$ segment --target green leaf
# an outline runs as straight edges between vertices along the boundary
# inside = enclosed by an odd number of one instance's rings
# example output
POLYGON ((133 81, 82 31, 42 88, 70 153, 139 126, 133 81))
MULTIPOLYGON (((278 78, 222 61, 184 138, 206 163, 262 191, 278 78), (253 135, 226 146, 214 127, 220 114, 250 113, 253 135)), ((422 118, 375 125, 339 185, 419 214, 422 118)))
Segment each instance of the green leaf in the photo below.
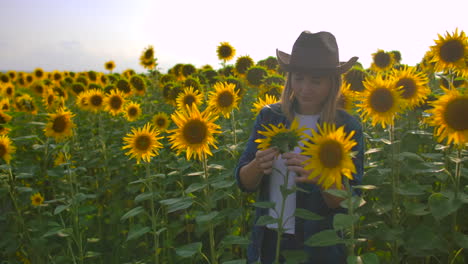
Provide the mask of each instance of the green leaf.
POLYGON ((43 238, 51 236, 56 235, 64 228, 61 227, 55 227, 49 230, 43 235, 42 236, 43 238))
POLYGON ((340 205, 344 208, 349 208, 351 202, 351 206, 354 208, 358 208, 364 205, 366 202, 362 197, 358 196, 353 196, 350 198, 348 198, 342 201, 341 201, 340 205))
POLYGON ((335 245, 341 243, 343 243, 343 240, 337 235, 335 230, 333 230, 327 229, 329 230, 324 230, 315 234, 311 236, 306 240, 305 244, 312 247, 323 246, 330 246, 335 245))
POLYGON ((134 200, 135 200, 136 204, 137 203, 147 200, 151 199, 154 196, 152 195, 157 193, 153 192, 144 192, 146 193, 142 193, 136 196, 134 200))
POLYGON ((252 204, 254 207, 261 208, 273 208, 275 207, 275 203, 271 202, 256 202, 252 204))
POLYGON ((286 251, 281 251, 281 254, 284 256, 286 260, 285 264, 293 264, 302 263, 306 262, 308 257, 307 253, 303 250, 284 250, 286 251))
POLYGON ((222 262, 222 264, 246 264, 246 260, 244 259, 240 259, 238 260, 233 260, 222 262))
POLYGON ((378 187, 374 185, 356 185, 351 187, 354 189, 369 190, 379 189, 378 188, 378 187))
POLYGON ((456 232, 454 236, 454 240, 457 244, 459 246, 466 249, 468 248, 468 235, 466 235, 462 233, 456 232))
POLYGON ((424 250, 444 250, 447 246, 446 241, 443 241, 441 237, 435 231, 433 226, 422 225, 419 225, 405 233, 408 237, 405 242, 409 249, 424 250))
POLYGON ((33 190, 32 188, 28 187, 17 187, 16 189, 19 193, 32 192, 33 190))
POLYGON ((363 264, 380 264, 378 256, 374 253, 369 253, 371 252, 367 253, 366 253, 360 256, 363 264))
POLYGON ((344 190, 332 189, 327 189, 329 190, 325 190, 325 192, 337 197, 339 197, 345 199, 349 197, 349 193, 348 192, 344 190))
POLYGON ((428 208, 426 204, 413 202, 406 202, 408 201, 404 202, 404 207, 406 208, 406 212, 411 215, 421 216, 429 214, 430 212, 427 210, 428 208))
POLYGON ((462 204, 460 200, 456 200, 452 198, 449 198, 440 193, 433 193, 429 198, 429 202, 430 210, 433 216, 438 220, 440 220, 447 216, 451 214, 460 208, 462 204))
POLYGON ((66 205, 60 205, 56 207, 54 211, 54 215, 60 214, 63 211, 69 208, 70 206, 70 204, 66 205))
POLYGON ((146 226, 135 230, 136 229, 131 229, 128 234, 126 241, 130 241, 131 240, 136 239, 147 233, 151 231, 151 228, 146 226))
POLYGON ((87 258, 91 258, 103 255, 99 252, 91 251, 87 251, 84 257, 87 258))
POLYGON ((160 201, 161 204, 168 206, 168 213, 174 212, 180 210, 186 209, 190 207, 193 203, 193 202, 192 198, 188 197, 183 197, 181 198, 174 198, 163 200, 160 201))
POLYGON ((186 258, 194 256, 196 254, 201 251, 202 247, 202 243, 200 242, 196 242, 190 244, 184 245, 175 249, 176 250, 176 254, 181 257, 186 258))
POLYGON ((230 181, 224 180, 222 181, 216 182, 211 184, 212 187, 216 189, 220 189, 232 187, 230 186, 234 185, 235 181, 233 180, 228 180, 230 181))
POLYGON ((426 186, 417 184, 418 183, 410 182, 408 183, 402 183, 398 189, 397 187, 397 193, 401 195, 408 196, 416 196, 425 194, 426 186))
POLYGON ((401 161, 405 161, 409 159, 418 161, 423 162, 425 161, 417 154, 412 152, 402 152, 398 154, 397 159, 401 161))
POLYGON ((73 232, 72 228, 66 228, 59 230, 57 233, 58 236, 61 237, 67 237, 73 234, 73 232))
POLYGON ((366 155, 379 152, 383 150, 382 148, 372 148, 368 150, 364 153, 366 155))
POLYGON ((310 211, 306 209, 300 208, 296 208, 294 215, 297 217, 307 220, 322 220, 323 218, 323 217, 310 211))
POLYGON ((145 211, 143 207, 141 206, 139 206, 132 209, 126 213, 121 217, 120 221, 122 221, 122 222, 131 217, 133 217, 145 211))
POLYGON ((251 241, 247 238, 239 236, 231 235, 227 235, 222 241, 223 244, 228 245, 248 245, 250 242, 251 241))
POLYGON ((337 215, 336 213, 333 219, 333 225, 335 230, 344 229, 350 227, 354 224, 359 220, 359 216, 355 215, 351 215, 338 213, 337 215))
POLYGON ((218 211, 213 211, 209 213, 204 215, 200 215, 196 217, 196 222, 199 224, 209 222, 213 220, 219 213, 218 211))
POLYGON ((190 193, 195 192, 199 190, 203 189, 208 185, 205 183, 193 183, 183 192, 188 193, 190 193))
POLYGON ((264 216, 260 216, 255 225, 264 226, 269 224, 278 223, 278 219, 276 219, 269 215, 262 215, 264 216))

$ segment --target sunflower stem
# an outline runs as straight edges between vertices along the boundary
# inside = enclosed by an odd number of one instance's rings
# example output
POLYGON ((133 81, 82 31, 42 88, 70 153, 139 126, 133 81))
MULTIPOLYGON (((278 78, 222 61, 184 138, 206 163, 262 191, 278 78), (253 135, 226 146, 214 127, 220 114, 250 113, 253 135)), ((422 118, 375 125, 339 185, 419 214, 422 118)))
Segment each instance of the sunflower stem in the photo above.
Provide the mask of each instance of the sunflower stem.
POLYGON ((150 204, 151 212, 151 219, 153 235, 154 253, 154 262, 155 264, 159 263, 159 256, 158 252, 159 244, 159 239, 156 228, 157 228, 157 221, 156 217, 154 199, 153 182, 151 178, 150 171, 150 162, 145 162, 146 174, 146 179, 147 185, 151 194, 150 204))
POLYGON ((235 148, 237 144, 237 142, 236 127, 236 123, 235 119, 234 110, 231 111, 232 116, 231 121, 233 133, 234 143, 235 148))
MULTIPOLYGON (((348 215, 352 217, 354 216, 354 208, 353 199, 352 188, 347 177, 343 177, 345 178, 345 183, 346 189, 348 193, 348 215)), ((347 244, 348 246, 348 256, 354 256, 355 246, 355 240, 354 242, 355 234, 355 228, 354 221, 351 225, 350 230, 350 237, 351 243, 347 244)))
MULTIPOLYGON (((284 231, 283 226, 283 222, 285 205, 288 194, 286 194, 282 193, 282 198, 280 214, 278 219, 277 238, 276 244, 275 259, 274 263, 279 263, 280 252, 281 242, 282 235, 284 231)), ((284 183, 283 185, 284 189, 287 189, 289 180, 289 169, 286 169, 286 175, 283 175, 284 183)))
MULTIPOLYGON (((208 206, 207 207, 207 213, 210 213, 211 209, 210 202, 211 204, 211 198, 209 195, 208 173, 208 171, 207 158, 205 153, 202 154, 202 155, 204 174, 204 178, 207 184, 205 188, 204 189, 205 198, 208 206)), ((208 225, 209 229, 210 256, 211 260, 210 263, 213 264, 217 264, 218 262, 216 257, 215 244, 214 231, 214 227, 211 219, 208 225)))
MULTIPOLYGON (((390 165, 391 169, 392 189, 392 218, 391 220, 392 228, 396 228, 399 223, 398 217, 399 205, 397 190, 399 186, 399 177, 396 168, 397 164, 395 162, 396 151, 395 146, 395 131, 394 124, 389 124, 389 137, 391 150, 390 153, 390 165)), ((399 263, 398 250, 399 244, 397 238, 392 244, 392 255, 393 263, 399 263)))
MULTIPOLYGON (((457 148, 457 160, 455 166, 455 181, 454 200, 457 200, 459 195, 460 180, 461 174, 462 164, 463 166, 461 159, 462 157, 461 152, 461 148, 457 148)), ((454 238, 456 234, 458 228, 457 226, 457 222, 458 210, 453 213, 452 218, 452 238, 454 238)), ((454 254, 454 249, 453 247, 449 253, 449 262, 447 263, 454 263, 459 253, 458 251, 458 254, 454 254)))

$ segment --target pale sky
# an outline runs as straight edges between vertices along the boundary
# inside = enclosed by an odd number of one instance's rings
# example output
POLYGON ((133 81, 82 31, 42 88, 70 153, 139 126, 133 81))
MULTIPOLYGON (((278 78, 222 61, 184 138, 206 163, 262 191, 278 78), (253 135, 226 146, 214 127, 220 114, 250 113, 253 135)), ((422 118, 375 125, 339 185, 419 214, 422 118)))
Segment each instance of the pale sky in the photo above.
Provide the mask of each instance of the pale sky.
POLYGON ((304 29, 312 32, 329 31, 336 36, 342 62, 356 55, 365 68, 370 66, 372 53, 380 49, 387 51, 398 50, 402 55, 402 63, 416 65, 440 34, 451 33, 457 28, 468 33, 468 0, 394 0, 390 1, 364 0, 279 1, 275 0, 152 0, 0 0, 0 70, 32 71, 38 66, 47 71, 59 70, 64 71, 105 71, 103 64, 109 60, 115 60, 117 72, 130 68, 140 72, 144 70, 139 64, 139 58, 144 48, 153 44, 160 71, 165 72, 177 63, 189 63, 199 67, 208 63, 217 69, 221 66, 216 54, 216 49, 220 42, 228 42, 237 50, 235 59, 227 63, 233 64, 238 56, 249 55, 256 61, 275 55, 276 48, 289 53, 295 40, 304 29))

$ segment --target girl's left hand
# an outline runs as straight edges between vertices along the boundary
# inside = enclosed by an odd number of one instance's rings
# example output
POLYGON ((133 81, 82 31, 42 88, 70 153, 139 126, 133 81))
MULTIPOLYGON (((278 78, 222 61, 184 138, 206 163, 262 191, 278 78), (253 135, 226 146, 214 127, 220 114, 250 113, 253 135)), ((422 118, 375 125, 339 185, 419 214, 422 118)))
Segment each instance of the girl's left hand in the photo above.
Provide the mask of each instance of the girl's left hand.
POLYGON ((300 182, 316 184, 318 180, 318 176, 312 179, 308 179, 311 172, 311 170, 305 170, 304 168, 305 164, 304 163, 309 157, 302 155, 298 153, 289 152, 287 153, 283 153, 281 158, 285 159, 285 163, 288 169, 295 172, 297 176, 296 178, 296 182, 300 182))

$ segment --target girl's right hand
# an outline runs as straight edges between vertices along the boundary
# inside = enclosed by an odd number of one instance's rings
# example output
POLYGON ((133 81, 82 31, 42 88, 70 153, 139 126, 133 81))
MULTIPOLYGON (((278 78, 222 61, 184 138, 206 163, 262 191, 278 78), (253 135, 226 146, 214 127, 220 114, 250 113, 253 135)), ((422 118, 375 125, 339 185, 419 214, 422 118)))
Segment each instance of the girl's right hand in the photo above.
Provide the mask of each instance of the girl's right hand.
POLYGON ((263 150, 259 150, 256 152, 255 159, 258 169, 264 174, 269 174, 272 172, 273 164, 274 159, 279 155, 279 151, 275 148, 268 148, 270 149, 263 150))

